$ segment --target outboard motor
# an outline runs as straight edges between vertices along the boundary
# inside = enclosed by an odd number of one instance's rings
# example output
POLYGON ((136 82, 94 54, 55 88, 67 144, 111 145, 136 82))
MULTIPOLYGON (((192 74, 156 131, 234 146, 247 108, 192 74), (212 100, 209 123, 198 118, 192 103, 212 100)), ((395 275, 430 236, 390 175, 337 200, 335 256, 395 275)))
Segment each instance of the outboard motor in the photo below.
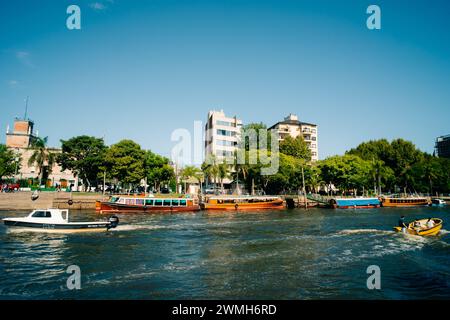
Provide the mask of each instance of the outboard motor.
POLYGON ((119 222, 119 218, 117 216, 113 215, 114 216, 109 217, 108 222, 110 223, 108 227, 107 226, 107 230, 111 229, 112 228, 116 228, 118 226, 119 222))
POLYGON ((36 190, 32 193, 31 198, 31 200, 34 201, 38 199, 39 198, 39 194, 37 190, 36 190))

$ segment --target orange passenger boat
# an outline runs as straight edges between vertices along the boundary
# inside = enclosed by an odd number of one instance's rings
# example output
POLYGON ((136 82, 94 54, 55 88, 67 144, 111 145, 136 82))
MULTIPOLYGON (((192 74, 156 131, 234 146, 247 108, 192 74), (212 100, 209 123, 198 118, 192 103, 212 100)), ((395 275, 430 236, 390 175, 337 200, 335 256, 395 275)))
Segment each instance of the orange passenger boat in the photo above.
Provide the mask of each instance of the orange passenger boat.
POLYGON ((429 198, 425 197, 397 197, 394 196, 390 197, 381 197, 381 205, 384 207, 403 207, 422 206, 426 206, 430 204, 431 202, 429 198))
POLYGON ((144 213, 167 212, 186 212, 199 211, 200 207, 196 199, 188 198, 159 198, 153 197, 129 196, 115 195, 117 196, 112 196, 106 201, 96 201, 96 211, 99 211, 101 214, 106 213, 144 213))
POLYGON ((251 210, 274 209, 280 209, 284 208, 284 202, 280 197, 276 196, 215 196, 207 198, 205 202, 200 204, 201 208, 205 210, 251 210))

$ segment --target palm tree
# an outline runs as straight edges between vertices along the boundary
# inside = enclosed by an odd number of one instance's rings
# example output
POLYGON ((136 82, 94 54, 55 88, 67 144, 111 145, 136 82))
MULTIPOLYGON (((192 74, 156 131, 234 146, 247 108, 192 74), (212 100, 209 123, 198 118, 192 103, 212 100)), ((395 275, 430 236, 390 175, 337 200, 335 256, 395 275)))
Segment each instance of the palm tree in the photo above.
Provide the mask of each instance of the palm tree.
POLYGON ((202 188, 201 184, 202 182, 202 177, 203 175, 200 169, 194 166, 185 166, 181 171, 181 176, 184 181, 184 187, 185 193, 187 190, 187 184, 186 180, 191 177, 196 179, 199 183, 200 184, 200 188, 202 188))
POLYGON ((53 166, 55 163, 56 158, 56 154, 50 151, 47 146, 48 137, 43 138, 38 138, 31 143, 30 149, 33 150, 33 154, 31 156, 28 161, 28 166, 36 166, 38 169, 38 175, 40 184, 42 184, 44 175, 44 171, 47 170, 47 174, 51 174, 53 166))
POLYGON ((209 179, 213 180, 214 186, 214 190, 216 190, 217 186, 217 179, 219 172, 219 166, 218 166, 216 157, 214 155, 210 155, 208 160, 207 161, 203 163, 201 168, 205 176, 209 179))
POLYGON ((224 187, 223 180, 229 176, 229 166, 225 163, 220 163, 217 167, 217 175, 218 175, 221 187, 221 192, 223 195, 224 191, 224 187))

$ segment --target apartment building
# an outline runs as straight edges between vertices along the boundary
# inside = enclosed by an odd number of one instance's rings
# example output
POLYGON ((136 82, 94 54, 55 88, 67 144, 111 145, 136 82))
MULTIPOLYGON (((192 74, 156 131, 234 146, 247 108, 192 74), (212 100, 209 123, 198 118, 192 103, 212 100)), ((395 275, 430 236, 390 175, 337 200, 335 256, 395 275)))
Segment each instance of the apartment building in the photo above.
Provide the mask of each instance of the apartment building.
POLYGON ((319 159, 318 136, 318 126, 315 124, 304 122, 299 121, 297 115, 293 114, 288 115, 290 116, 285 117, 283 121, 278 122, 269 128, 268 130, 275 129, 278 133, 279 141, 285 140, 283 139, 289 135, 294 138, 301 135, 310 148, 312 157, 311 158, 312 161, 316 161, 319 159))
POLYGON ((223 110, 217 111, 213 110, 208 112, 208 116, 205 128, 205 159, 209 159, 207 158, 214 154, 217 160, 222 161, 226 158, 233 156, 234 152, 237 148, 243 122, 235 117, 227 117, 223 110))
POLYGON ((450 158, 450 133, 449 135, 441 136, 437 138, 436 139, 435 146, 435 150, 437 153, 438 157, 445 158, 450 158))

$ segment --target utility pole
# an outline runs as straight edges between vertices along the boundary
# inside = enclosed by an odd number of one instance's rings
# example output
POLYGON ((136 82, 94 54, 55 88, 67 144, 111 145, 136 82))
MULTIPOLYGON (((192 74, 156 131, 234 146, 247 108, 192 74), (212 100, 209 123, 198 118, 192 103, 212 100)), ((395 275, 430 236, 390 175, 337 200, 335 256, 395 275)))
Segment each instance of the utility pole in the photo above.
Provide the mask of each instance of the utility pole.
POLYGON ((104 170, 103 179, 103 196, 105 195, 106 183, 106 170, 104 170))
POLYGON ((304 168, 302 165, 302 179, 303 189, 304 201, 305 209, 307 209, 307 203, 306 192, 305 183, 304 172, 304 168))

